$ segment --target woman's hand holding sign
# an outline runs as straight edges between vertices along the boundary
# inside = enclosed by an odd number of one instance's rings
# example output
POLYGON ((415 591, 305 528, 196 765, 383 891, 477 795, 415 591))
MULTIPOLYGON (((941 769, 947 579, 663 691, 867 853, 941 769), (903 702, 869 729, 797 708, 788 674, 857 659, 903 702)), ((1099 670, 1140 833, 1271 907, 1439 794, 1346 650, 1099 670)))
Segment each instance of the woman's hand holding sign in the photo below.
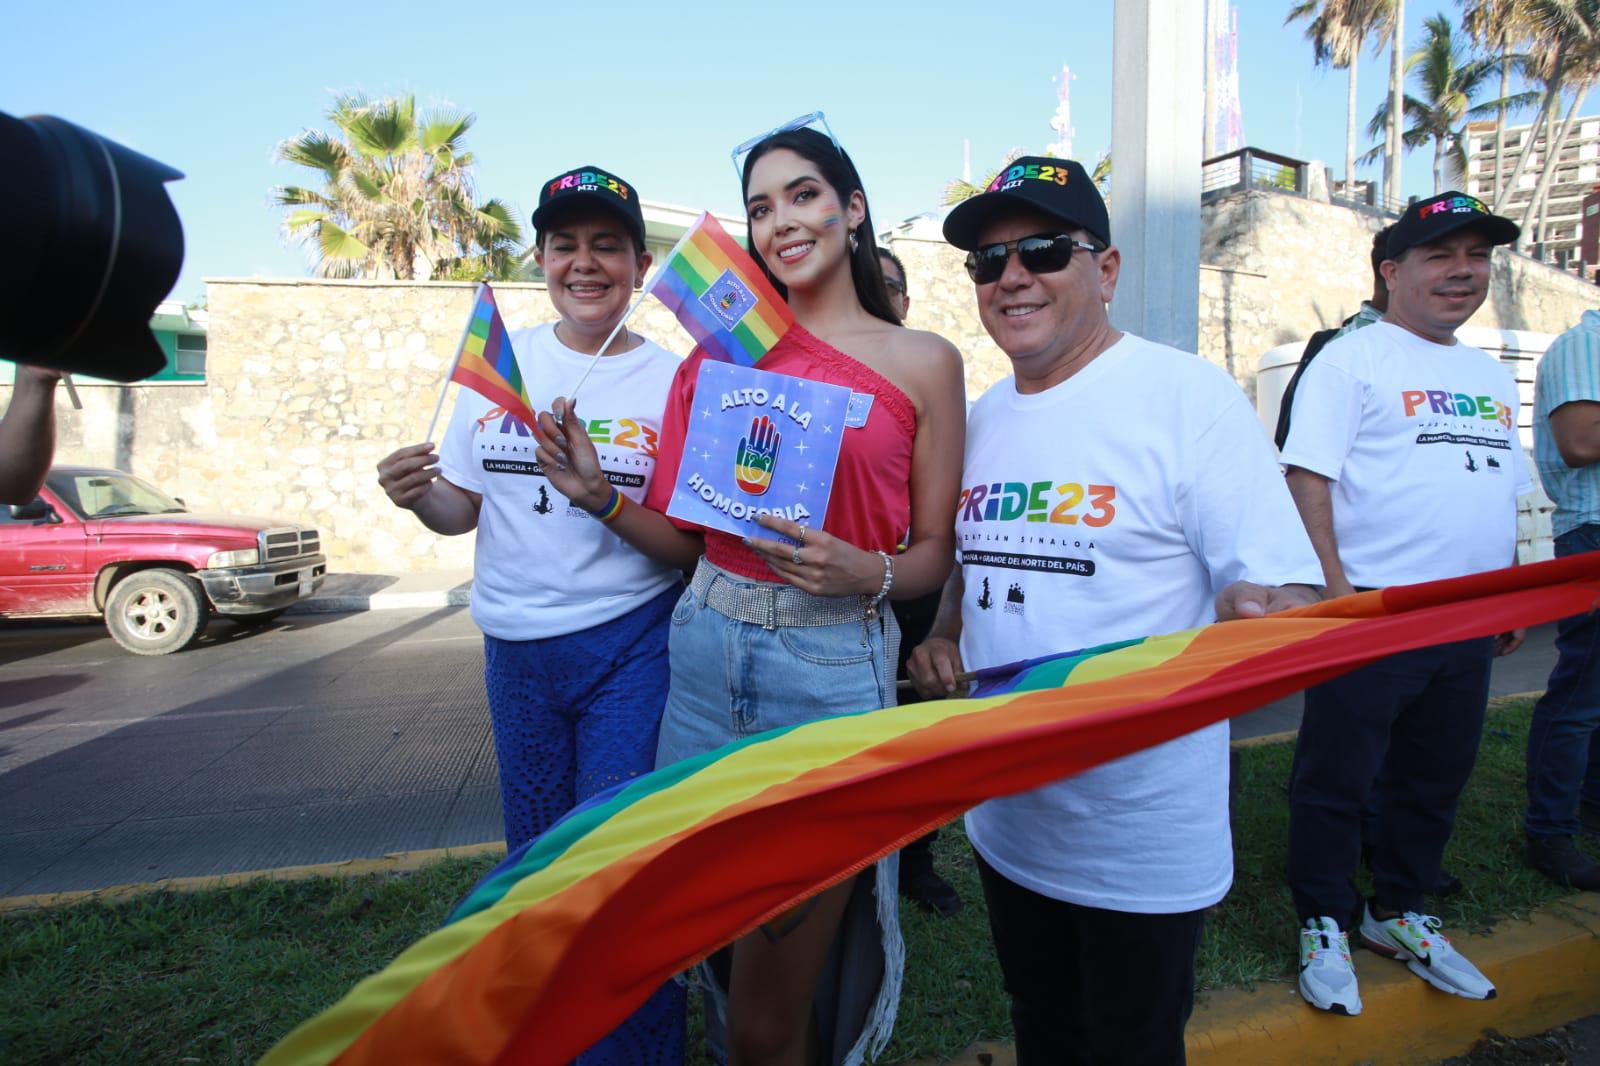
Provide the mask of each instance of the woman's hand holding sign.
POLYGON ((553 412, 540 412, 537 425, 532 427, 539 444, 535 454, 543 472, 553 486, 575 506, 593 511, 605 506, 611 495, 612 487, 601 466, 598 454, 582 423, 575 415, 575 401, 569 402, 563 397, 557 397, 552 404, 553 412))
POLYGON ((791 544, 765 538, 749 538, 744 543, 762 557, 770 569, 794 586, 810 594, 820 596, 875 595, 883 585, 885 570, 882 558, 820 530, 810 529, 780 516, 768 514, 759 517, 760 524, 798 542, 791 544))

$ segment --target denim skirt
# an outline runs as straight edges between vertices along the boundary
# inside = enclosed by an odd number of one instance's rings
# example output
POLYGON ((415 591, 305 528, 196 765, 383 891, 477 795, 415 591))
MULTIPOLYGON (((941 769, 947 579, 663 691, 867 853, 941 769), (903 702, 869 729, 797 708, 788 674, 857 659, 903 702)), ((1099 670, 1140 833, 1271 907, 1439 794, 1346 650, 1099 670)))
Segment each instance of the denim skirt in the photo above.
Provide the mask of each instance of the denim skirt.
MULTIPOLYGON (((658 768, 767 730, 801 724, 837 714, 894 706, 898 632, 892 611, 882 610, 872 617, 826 625, 780 625, 774 628, 726 617, 705 603, 693 585, 681 595, 672 614, 669 640, 670 686, 662 722, 656 761, 658 768)), ((771 585, 723 571, 702 559, 699 567, 715 570, 719 581, 749 588, 771 585)))
MULTIPOLYGON (((872 616, 828 625, 780 625, 772 628, 727 617, 706 603, 698 589, 708 567, 719 581, 747 587, 770 585, 724 571, 702 559, 696 581, 681 595, 672 614, 669 646, 671 681, 657 749, 658 768, 764 731, 796 725, 839 714, 894 706, 899 633, 893 612, 885 607, 872 616)), ((878 862, 872 876, 859 877, 815 995, 813 1008, 823 1059, 832 1066, 855 1066, 881 1053, 891 1036, 903 978, 904 944, 898 921, 898 852, 878 862)), ((706 1049, 714 1062, 725 1063, 726 989, 714 964, 698 968, 706 1003, 706 1049)))

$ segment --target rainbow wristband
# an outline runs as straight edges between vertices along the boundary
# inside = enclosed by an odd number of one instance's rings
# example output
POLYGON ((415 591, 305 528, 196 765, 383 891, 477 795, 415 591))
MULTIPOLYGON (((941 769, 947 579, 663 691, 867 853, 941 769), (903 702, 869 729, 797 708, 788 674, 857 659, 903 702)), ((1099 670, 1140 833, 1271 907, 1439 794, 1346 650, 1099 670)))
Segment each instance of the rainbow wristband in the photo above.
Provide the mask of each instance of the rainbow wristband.
POLYGON ((603 523, 609 523, 617 517, 623 508, 625 498, 615 486, 613 486, 611 498, 603 508, 589 513, 603 523))

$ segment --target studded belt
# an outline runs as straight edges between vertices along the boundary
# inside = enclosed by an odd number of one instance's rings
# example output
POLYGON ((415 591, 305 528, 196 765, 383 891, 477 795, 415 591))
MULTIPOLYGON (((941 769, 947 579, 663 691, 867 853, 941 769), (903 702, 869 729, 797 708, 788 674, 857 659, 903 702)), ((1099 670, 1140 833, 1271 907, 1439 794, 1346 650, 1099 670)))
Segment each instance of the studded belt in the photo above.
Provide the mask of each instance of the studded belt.
POLYGON ((691 589, 700 601, 726 617, 772 630, 780 626, 822 626, 862 620, 876 616, 875 597, 854 595, 833 597, 814 596, 786 583, 762 582, 730 573, 702 558, 691 581, 691 589))

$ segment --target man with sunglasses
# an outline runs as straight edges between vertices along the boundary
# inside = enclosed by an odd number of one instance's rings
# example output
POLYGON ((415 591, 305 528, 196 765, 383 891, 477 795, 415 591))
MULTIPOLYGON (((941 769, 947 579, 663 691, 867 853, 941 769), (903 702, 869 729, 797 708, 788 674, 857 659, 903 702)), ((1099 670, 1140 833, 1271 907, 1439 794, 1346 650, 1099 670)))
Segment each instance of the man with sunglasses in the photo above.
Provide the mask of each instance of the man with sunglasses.
MULTIPOLYGON (((912 676, 923 693, 954 693, 958 672, 1204 625, 1219 617, 1253 616, 1314 600, 1321 571, 1252 407, 1231 377, 1200 358, 1116 330, 1106 314, 1121 269, 1104 202, 1078 162, 1026 156, 1002 172, 986 192, 954 208, 944 224, 946 240, 965 250, 981 319, 1015 371, 973 405, 955 523, 962 564, 948 585, 932 635, 913 655, 912 676)), ((1228 725, 1221 723, 1030 792, 984 803, 966 815, 1016 1029, 1018 1063, 1182 1063, 1203 913, 1225 895, 1233 878, 1228 806, 1228 725)))
POLYGON ((910 304, 905 269, 898 256, 888 248, 879 245, 877 249, 880 260, 885 285, 891 305, 903 323, 907 316, 910 304))

